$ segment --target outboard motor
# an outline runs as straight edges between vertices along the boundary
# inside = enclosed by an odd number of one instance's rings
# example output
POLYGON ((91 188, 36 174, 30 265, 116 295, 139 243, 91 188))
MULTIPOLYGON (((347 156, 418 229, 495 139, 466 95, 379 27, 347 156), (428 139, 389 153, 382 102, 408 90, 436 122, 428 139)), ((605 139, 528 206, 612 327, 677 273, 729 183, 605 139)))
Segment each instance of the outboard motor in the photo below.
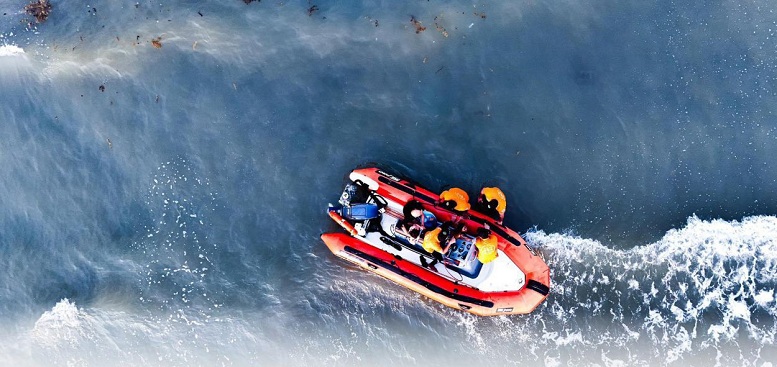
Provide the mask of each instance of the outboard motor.
POLYGON ((348 206, 343 206, 340 211, 342 217, 351 220, 358 221, 362 221, 377 218, 379 215, 379 210, 378 205, 374 204, 355 204, 348 206))
POLYGON ((352 202, 358 202, 360 194, 358 186, 352 183, 346 185, 344 190, 338 202, 344 207, 350 206, 352 202))

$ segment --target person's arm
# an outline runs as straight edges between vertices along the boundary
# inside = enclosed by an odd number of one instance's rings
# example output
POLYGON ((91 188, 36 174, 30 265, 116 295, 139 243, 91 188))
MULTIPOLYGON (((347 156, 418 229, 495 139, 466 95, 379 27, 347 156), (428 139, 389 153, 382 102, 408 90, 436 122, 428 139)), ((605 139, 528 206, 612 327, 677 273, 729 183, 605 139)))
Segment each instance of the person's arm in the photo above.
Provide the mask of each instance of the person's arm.
POLYGON ((415 246, 423 241, 423 237, 420 231, 417 237, 411 237, 410 239, 415 246))
POLYGON ((455 238, 451 238, 445 245, 443 248, 442 254, 445 255, 448 251, 451 246, 456 242, 456 240, 455 238))
POLYGON ((395 233, 398 233, 404 236, 409 241, 416 244, 420 235, 421 231, 419 229, 419 236, 414 237, 412 234, 413 229, 416 229, 417 227, 418 226, 414 225, 407 229, 403 227, 395 227, 395 233))

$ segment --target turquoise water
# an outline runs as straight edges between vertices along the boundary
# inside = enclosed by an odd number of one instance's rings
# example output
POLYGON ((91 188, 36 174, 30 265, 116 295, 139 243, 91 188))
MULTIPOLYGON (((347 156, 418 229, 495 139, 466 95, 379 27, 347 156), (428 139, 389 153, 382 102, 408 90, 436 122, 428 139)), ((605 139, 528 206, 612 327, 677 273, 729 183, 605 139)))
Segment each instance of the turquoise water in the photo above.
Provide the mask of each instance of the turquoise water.
POLYGON ((0 241, 0 365, 234 365, 462 365, 707 365, 766 366, 777 358, 774 290, 777 285, 777 149, 776 88, 777 17, 768 2, 711 1, 698 3, 453 1, 273 2, 56 2, 46 23, 28 26, 20 3, 0 0, 0 241), (526 234, 529 243, 543 253, 552 270, 551 296, 533 315, 482 319, 451 310, 335 259, 317 236, 338 229, 323 213, 327 203, 337 200, 345 175, 354 167, 373 163, 414 179, 435 192, 453 184, 475 194, 482 185, 500 185, 509 198, 506 224, 526 234), (427 29, 416 34, 411 16, 427 29))

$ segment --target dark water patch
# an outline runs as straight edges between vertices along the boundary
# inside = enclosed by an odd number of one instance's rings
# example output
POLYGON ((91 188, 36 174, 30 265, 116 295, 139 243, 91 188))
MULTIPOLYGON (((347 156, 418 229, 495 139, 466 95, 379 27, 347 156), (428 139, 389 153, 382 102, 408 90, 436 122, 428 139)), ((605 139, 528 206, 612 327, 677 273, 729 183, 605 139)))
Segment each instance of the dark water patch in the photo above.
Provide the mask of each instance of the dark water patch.
POLYGON ((98 277, 94 270, 84 264, 74 264, 61 269, 47 269, 49 266, 44 265, 42 271, 37 274, 37 279, 32 282, 29 286, 32 300, 38 304, 43 305, 51 305, 63 299, 69 299, 80 304, 89 304, 91 300, 95 298, 98 279, 98 277))

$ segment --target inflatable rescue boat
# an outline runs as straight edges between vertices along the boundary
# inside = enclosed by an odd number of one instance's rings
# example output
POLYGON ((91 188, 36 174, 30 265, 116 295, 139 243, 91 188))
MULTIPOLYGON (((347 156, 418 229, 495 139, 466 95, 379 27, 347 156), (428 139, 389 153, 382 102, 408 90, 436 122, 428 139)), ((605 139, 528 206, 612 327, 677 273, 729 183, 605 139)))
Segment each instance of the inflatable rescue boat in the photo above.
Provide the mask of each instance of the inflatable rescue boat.
POLYGON ((328 215, 348 233, 325 233, 320 237, 335 255, 447 306, 483 316, 529 313, 545 300, 549 292, 549 268, 541 257, 530 249, 518 234, 487 216, 474 210, 463 213, 451 211, 438 204, 440 196, 409 181, 376 168, 365 168, 352 171, 337 206, 330 204, 328 215), (414 205, 422 204, 423 210, 432 213, 438 223, 455 223, 461 230, 449 241, 450 245, 441 257, 443 261, 435 261, 433 254, 426 252, 416 237, 400 228, 408 218, 404 218, 403 207, 414 199, 414 205), (478 261, 475 232, 486 226, 498 239, 497 258, 484 264, 478 261))

